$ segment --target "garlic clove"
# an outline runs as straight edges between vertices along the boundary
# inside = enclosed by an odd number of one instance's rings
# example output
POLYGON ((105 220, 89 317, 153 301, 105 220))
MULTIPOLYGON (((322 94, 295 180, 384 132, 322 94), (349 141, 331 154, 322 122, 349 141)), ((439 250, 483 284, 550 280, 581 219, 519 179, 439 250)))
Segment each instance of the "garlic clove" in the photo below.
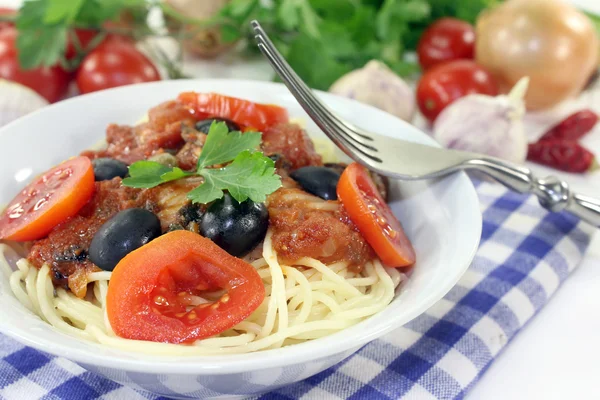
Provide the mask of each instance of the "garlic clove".
POLYGON ((6 80, 0 79, 0 127, 18 118, 49 104, 44 98, 26 86, 6 80))
POLYGON ((410 86, 383 63, 376 60, 372 60, 366 64, 363 68, 352 71, 338 79, 329 90, 332 93, 357 100, 385 111, 409 122, 412 120, 416 110, 415 97, 414 93, 410 86))

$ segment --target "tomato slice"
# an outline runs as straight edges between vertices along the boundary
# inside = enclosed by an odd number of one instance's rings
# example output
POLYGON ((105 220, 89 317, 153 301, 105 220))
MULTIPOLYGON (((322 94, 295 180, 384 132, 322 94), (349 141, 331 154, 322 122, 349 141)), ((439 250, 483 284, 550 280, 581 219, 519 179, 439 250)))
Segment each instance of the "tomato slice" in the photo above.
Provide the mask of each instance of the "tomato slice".
POLYGON ((179 94, 178 100, 191 107, 194 111, 202 116, 226 118, 246 127, 251 127, 261 131, 276 124, 288 122, 288 114, 286 109, 275 105, 260 104, 237 98, 222 95, 214 93, 206 93, 187 92, 179 94))
POLYGON ((265 290, 260 276, 250 264, 230 255, 208 239, 188 231, 172 231, 130 253, 119 262, 111 276, 107 297, 107 315, 113 330, 119 337, 157 342, 184 343, 218 334, 234 326, 249 316, 262 302, 265 296, 265 290), (204 290, 214 291, 221 289, 226 290, 217 301, 192 306, 192 296, 201 296, 204 290))
POLYGON ((68 160, 44 173, 22 190, 11 202, 0 217, 0 239, 5 239, 19 241, 28 241, 43 238, 58 224, 75 215, 91 198, 95 189, 95 182, 92 162, 86 157, 80 156, 68 160))
POLYGON ((389 267, 400 267, 412 265, 415 261, 415 254, 412 244, 406 236, 400 223, 379 193, 366 168, 357 163, 353 163, 344 170, 337 185, 337 194, 350 218, 385 265, 389 267))

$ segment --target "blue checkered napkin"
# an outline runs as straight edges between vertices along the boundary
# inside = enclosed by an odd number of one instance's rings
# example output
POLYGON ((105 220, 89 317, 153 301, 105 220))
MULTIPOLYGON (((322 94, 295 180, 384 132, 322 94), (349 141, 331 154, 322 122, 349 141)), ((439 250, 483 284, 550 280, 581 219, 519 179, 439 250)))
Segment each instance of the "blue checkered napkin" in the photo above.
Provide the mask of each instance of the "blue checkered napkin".
MULTIPOLYGON (((565 214, 549 214, 538 206, 535 199, 509 192, 499 185, 488 183, 476 183, 484 218, 481 246, 471 267, 453 290, 423 315, 401 328, 365 346, 356 354, 338 365, 299 383, 265 395, 262 399, 323 399, 461 399, 491 363, 499 352, 544 304, 577 265, 589 243, 592 228, 565 214)), ((0 334, 0 397, 8 399, 157 399, 152 395, 124 387, 93 374, 62 358, 52 357, 23 346, 0 334)))

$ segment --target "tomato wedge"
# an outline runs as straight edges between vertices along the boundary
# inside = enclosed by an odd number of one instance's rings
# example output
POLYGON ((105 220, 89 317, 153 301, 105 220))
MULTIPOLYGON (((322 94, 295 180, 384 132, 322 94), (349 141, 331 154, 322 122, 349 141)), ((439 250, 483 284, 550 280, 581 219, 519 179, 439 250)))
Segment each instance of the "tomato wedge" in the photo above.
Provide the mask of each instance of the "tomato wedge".
POLYGON ((350 218, 385 265, 389 267, 400 267, 412 265, 415 261, 415 254, 412 244, 406 236, 400 223, 379 193, 366 168, 357 163, 353 163, 344 170, 337 185, 337 194, 350 218))
POLYGON ((157 342, 184 343, 218 334, 234 326, 249 316, 262 302, 265 296, 264 285, 256 270, 249 264, 227 253, 210 240, 190 231, 172 231, 158 238, 125 256, 114 269, 110 281, 107 297, 107 315, 113 330, 119 337, 157 342), (213 291, 222 289, 226 291, 217 300, 192 307, 192 296, 201 296, 205 290, 213 291))
POLYGON ((28 241, 43 238, 58 224, 75 215, 91 198, 95 189, 95 183, 92 162, 86 157, 80 156, 68 160, 39 176, 16 196, 7 207, 0 217, 0 239, 5 239, 19 241, 28 241))
POLYGON ((288 114, 286 109, 275 105, 260 104, 245 100, 213 93, 184 92, 179 95, 178 99, 198 113, 200 118, 207 117, 217 117, 229 119, 245 127, 250 127, 261 131, 276 124, 288 122, 288 114))

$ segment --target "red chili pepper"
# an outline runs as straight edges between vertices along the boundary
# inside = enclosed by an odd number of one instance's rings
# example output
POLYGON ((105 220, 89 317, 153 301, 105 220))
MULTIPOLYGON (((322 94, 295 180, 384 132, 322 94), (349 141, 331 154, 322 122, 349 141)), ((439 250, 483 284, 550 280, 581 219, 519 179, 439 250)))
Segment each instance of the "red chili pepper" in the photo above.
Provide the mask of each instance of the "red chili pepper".
POLYGON ((538 141, 543 141, 553 139, 559 139, 567 141, 574 141, 580 139, 594 127, 598 120, 598 115, 589 109, 587 109, 575 113, 560 122, 545 133, 538 141))
POLYGON ((537 163, 568 172, 579 173, 588 172, 598 167, 594 154, 581 145, 576 142, 559 140, 547 140, 529 144, 527 159, 537 163))

